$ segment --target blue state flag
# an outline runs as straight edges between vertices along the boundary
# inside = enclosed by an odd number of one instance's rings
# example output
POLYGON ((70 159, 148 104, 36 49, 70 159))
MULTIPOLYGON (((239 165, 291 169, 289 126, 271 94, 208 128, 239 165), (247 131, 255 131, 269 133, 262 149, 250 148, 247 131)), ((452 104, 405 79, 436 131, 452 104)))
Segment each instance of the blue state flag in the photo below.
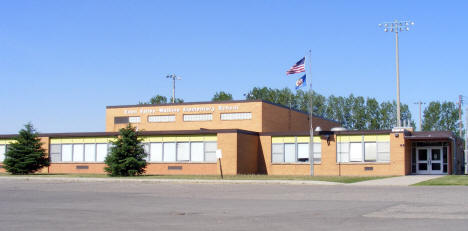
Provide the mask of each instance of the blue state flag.
POLYGON ((300 88, 301 87, 306 86, 306 75, 304 74, 303 76, 299 78, 296 82, 296 90, 300 88))

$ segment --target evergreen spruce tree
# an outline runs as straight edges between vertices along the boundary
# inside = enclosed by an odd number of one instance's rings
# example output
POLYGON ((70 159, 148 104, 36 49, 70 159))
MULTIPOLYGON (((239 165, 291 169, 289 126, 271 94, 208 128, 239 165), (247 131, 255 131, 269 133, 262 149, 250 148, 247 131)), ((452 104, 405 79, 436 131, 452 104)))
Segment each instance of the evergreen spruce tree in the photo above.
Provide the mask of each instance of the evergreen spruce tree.
POLYGON ((14 142, 8 145, 8 149, 5 154, 5 158, 3 163, 5 170, 12 174, 30 174, 35 172, 41 169, 41 168, 49 166, 49 160, 43 148, 39 138, 32 124, 29 123, 25 125, 25 128, 20 130, 19 135, 15 138, 16 142, 14 142))
POLYGON ((111 176, 131 176, 140 175, 145 172, 146 162, 145 158, 147 155, 144 150, 142 143, 141 144, 142 140, 138 137, 139 133, 137 132, 135 127, 132 127, 130 124, 125 128, 120 129, 120 134, 117 140, 113 144, 110 154, 106 157, 105 162, 107 166, 104 170, 111 176))

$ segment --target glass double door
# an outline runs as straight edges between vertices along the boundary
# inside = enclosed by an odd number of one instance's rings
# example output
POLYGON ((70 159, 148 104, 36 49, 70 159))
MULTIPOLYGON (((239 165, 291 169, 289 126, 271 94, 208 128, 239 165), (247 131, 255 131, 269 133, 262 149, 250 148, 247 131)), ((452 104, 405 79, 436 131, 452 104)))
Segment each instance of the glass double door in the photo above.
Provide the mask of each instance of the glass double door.
POLYGON ((443 164, 442 147, 425 147, 423 148, 418 148, 417 151, 416 160, 417 170, 416 174, 443 174, 443 164))

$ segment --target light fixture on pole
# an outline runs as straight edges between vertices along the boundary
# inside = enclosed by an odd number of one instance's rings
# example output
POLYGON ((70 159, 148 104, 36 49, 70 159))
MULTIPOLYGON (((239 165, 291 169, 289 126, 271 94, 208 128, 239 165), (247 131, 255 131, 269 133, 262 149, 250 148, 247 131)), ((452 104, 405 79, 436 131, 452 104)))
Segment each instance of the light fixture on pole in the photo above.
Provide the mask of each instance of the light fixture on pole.
POLYGON ((400 21, 396 20, 392 22, 388 22, 381 24, 379 24, 379 27, 384 27, 384 31, 387 32, 393 32, 395 33, 396 41, 396 66, 397 86, 397 127, 401 127, 400 108, 400 93, 399 72, 399 50, 398 33, 404 31, 409 31, 410 26, 414 26, 414 22, 410 21, 400 21))
POLYGON ((422 108, 421 109, 422 104, 427 104, 426 103, 421 101, 414 103, 419 105, 419 131, 422 131, 422 116, 421 112, 422 108))
POLYGON ((169 78, 173 80, 173 84, 172 99, 172 103, 175 103, 175 82, 176 80, 180 80, 182 79, 174 74, 170 74, 172 75, 167 75, 166 78, 169 78))

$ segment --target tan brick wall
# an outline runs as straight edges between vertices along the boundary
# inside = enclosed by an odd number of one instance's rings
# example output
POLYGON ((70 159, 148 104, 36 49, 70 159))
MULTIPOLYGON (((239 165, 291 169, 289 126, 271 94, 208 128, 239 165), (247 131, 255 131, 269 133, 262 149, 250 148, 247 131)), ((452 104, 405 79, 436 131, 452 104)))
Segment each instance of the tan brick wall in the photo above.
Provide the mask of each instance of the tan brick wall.
MULTIPOLYGON (((237 133, 218 133, 217 137, 218 147, 222 152, 221 164, 222 168, 223 174, 228 175, 237 175, 237 165, 238 151, 237 147, 238 135, 237 133)), ((217 174, 220 174, 219 167, 219 160, 218 162, 218 170, 217 174)))
MULTIPOLYGON (((151 131, 160 130, 197 130, 201 128, 210 129, 240 129, 257 132, 273 132, 296 131, 309 131, 308 115, 279 106, 261 102, 233 102, 235 103, 211 104, 198 104, 188 105, 184 104, 165 106, 147 106, 119 108, 110 108, 106 109, 106 132, 117 131, 127 125, 125 124, 114 124, 114 117, 121 116, 139 116, 142 122, 133 124, 141 130, 151 131), (252 112, 252 119, 248 120, 239 120, 221 121, 221 113, 240 113, 243 112, 252 112), (213 121, 183 121, 183 114, 213 114, 213 121), (148 122, 148 116, 153 115, 175 115, 177 121, 173 122, 152 123, 148 122), (213 111, 199 112, 183 112, 183 108, 203 108, 213 108, 213 111), (237 106, 238 110, 218 110, 219 107, 224 107, 226 106, 237 106), (161 109, 179 109, 179 112, 172 112, 162 113, 158 111, 161 109), (125 111, 137 111, 133 114, 126 114, 125 111), (148 113, 144 113, 145 110, 155 110, 155 112, 148 113)), ((324 130, 328 130, 334 127, 341 126, 337 123, 316 117, 314 117, 314 127, 320 126, 324 130)))
POLYGON ((107 166, 103 163, 54 163, 50 165, 49 169, 49 173, 54 174, 61 174, 65 173, 76 174, 105 174, 104 167, 107 166), (88 169, 79 169, 75 168, 78 166, 88 166, 88 169))
POLYGON ((330 136, 329 143, 328 145, 327 138, 324 136, 321 137, 322 153, 322 160, 320 164, 315 164, 314 167, 314 171, 315 175, 326 176, 336 176, 340 174, 340 166, 337 164, 336 159, 337 155, 336 154, 336 136, 330 136))
POLYGON ((256 174, 258 171, 258 147, 259 143, 257 135, 251 135, 240 133, 238 133, 237 156, 237 174, 256 174))
POLYGON ((219 171, 219 165, 216 163, 151 163, 147 165, 145 174, 150 175, 217 175, 219 171), (179 166, 183 168, 181 170, 173 169, 169 170, 169 166, 179 166))
POLYGON ((202 104, 186 105, 186 104, 167 106, 149 106, 139 107, 117 108, 110 108, 106 109, 106 132, 117 131, 121 128, 126 126, 126 124, 114 124, 114 117, 119 116, 140 116, 142 122, 133 125, 136 126, 141 130, 152 131, 159 130, 163 131, 170 130, 197 130, 201 128, 210 129, 240 129, 254 131, 261 131, 262 120, 261 109, 262 102, 243 102, 245 103, 202 104), (241 113, 244 112, 252 112, 252 120, 237 120, 223 121, 220 119, 221 113, 241 113), (212 114, 213 120, 211 121, 183 121, 183 114, 212 114), (170 122, 152 123, 148 122, 148 116, 153 115, 176 115, 176 122, 170 122), (213 108, 215 111, 183 112, 183 108, 199 108, 202 107, 213 108), (220 106, 238 106, 238 110, 218 110, 220 106), (159 108, 170 109, 179 109, 179 112, 173 112, 163 113, 159 112, 159 108), (149 114, 140 113, 140 110, 150 110, 153 109, 157 112, 149 114), (134 110, 138 112, 135 114, 125 114, 125 110, 134 110))
MULTIPOLYGON (((390 163, 340 163, 342 164, 336 162, 336 136, 330 138, 330 144, 327 144, 326 137, 322 137, 321 141, 322 145, 322 162, 314 165, 314 175, 321 176, 335 176, 339 175, 344 176, 382 176, 405 175, 408 171, 407 164, 410 153, 405 152, 406 146, 403 133, 399 133, 399 137, 396 137, 393 133, 388 135, 390 136, 390 163), (366 171, 364 167, 372 167, 373 171, 366 171)), ((260 136, 261 149, 263 150, 262 156, 265 161, 266 171, 267 175, 310 175, 310 167, 308 163, 286 164, 271 164, 271 136, 260 136)))

